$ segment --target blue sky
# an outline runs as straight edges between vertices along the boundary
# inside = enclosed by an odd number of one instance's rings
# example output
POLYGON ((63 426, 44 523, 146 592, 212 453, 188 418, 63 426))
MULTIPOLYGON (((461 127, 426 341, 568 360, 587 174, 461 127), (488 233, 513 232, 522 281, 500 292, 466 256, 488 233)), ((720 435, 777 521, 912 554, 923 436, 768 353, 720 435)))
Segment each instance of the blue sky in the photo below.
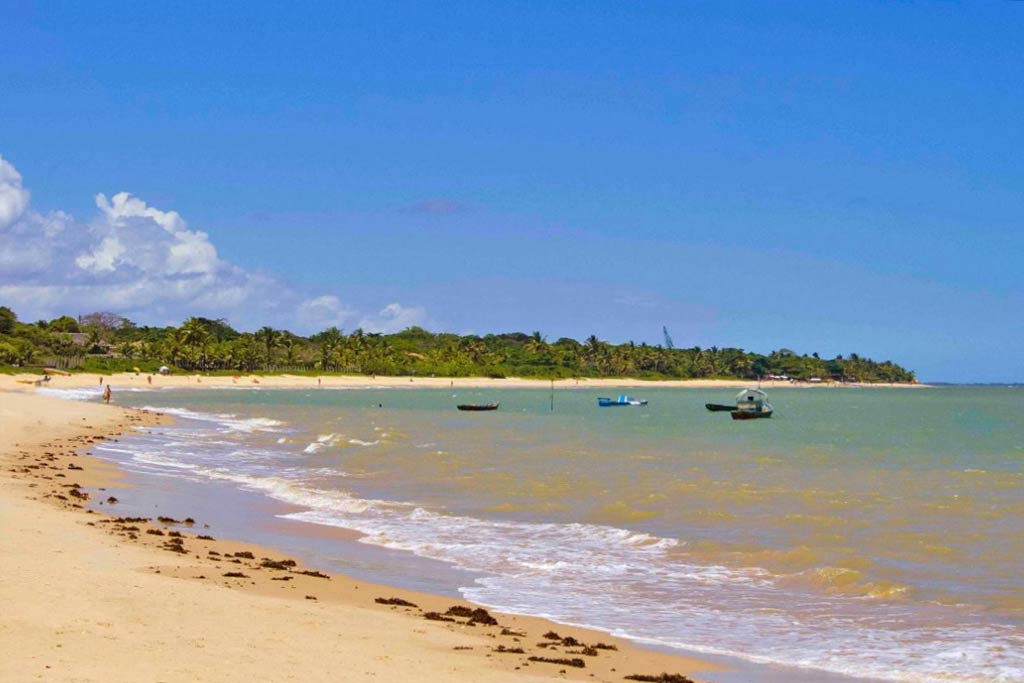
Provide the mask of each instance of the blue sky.
POLYGON ((549 337, 597 335, 607 340, 660 342, 664 324, 680 346, 736 345, 763 352, 782 347, 825 355, 854 352, 903 363, 928 381, 1024 381, 1024 352, 1014 341, 1024 309, 1020 280, 1024 249, 1024 60, 1020 60, 1024 5, 1010 2, 816 2, 803 3, 392 3, 388 5, 218 3, 209 9, 171 3, 11 3, 0 26, 0 202, 0 297, 25 318, 110 307, 149 323, 176 322, 192 311, 223 316, 244 328, 265 322, 306 332, 329 323, 389 330, 410 323, 459 332, 540 331, 549 337))

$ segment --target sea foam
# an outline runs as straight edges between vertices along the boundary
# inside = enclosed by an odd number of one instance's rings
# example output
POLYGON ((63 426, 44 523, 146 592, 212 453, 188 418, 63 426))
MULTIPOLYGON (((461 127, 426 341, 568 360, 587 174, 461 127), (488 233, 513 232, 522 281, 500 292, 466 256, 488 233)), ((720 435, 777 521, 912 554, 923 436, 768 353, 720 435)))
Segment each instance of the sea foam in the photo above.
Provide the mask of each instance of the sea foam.
MULTIPOLYGON (((278 420, 155 408, 179 417, 179 424, 99 446, 96 450, 145 471, 226 482, 305 509, 282 516, 310 523, 353 529, 364 534, 361 542, 412 553, 468 570, 478 577, 461 591, 469 599, 501 610, 548 617, 562 622, 593 627, 651 644, 894 681, 1018 682, 1024 679, 1024 658, 1019 628, 989 623, 963 609, 817 593, 758 567, 734 568, 690 560, 685 541, 601 524, 526 522, 477 518, 405 501, 362 498, 347 491, 323 488, 324 470, 316 474, 291 462, 298 449, 285 445, 248 443, 253 436, 282 428, 278 420)), ((337 435, 320 435, 305 448, 327 446, 337 435)), ((835 584, 838 574, 826 568, 816 575, 835 584)))

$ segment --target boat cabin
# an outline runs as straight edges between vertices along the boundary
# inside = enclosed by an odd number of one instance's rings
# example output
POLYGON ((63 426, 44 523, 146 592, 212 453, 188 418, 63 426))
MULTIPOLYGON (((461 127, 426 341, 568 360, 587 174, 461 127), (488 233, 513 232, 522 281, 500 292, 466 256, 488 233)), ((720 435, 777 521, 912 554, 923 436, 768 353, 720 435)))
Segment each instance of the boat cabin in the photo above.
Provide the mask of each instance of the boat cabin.
POLYGON ((740 392, 736 396, 736 409, 742 411, 761 412, 767 404, 767 396, 765 392, 759 389, 751 389, 747 388, 740 392))

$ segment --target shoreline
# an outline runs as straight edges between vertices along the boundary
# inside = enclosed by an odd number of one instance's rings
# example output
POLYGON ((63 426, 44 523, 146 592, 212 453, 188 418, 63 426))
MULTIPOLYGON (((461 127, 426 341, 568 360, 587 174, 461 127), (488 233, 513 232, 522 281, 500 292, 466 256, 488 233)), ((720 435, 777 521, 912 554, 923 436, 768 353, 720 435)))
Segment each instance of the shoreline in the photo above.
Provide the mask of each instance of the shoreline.
MULTIPOLYGON (((670 388, 743 389, 756 385, 763 389, 863 389, 867 388, 908 389, 932 388, 926 384, 880 383, 794 382, 777 380, 755 381, 723 379, 647 380, 623 378, 587 378, 554 380, 519 378, 494 379, 479 377, 416 377, 331 375, 311 376, 282 374, 262 375, 258 374, 228 375, 180 374, 167 375, 122 372, 108 375, 92 373, 76 373, 68 375, 52 375, 46 388, 69 389, 92 388, 107 384, 117 387, 148 389, 173 388, 225 388, 229 387, 354 389, 359 388, 469 388, 580 389, 647 389, 670 388)), ((31 390, 40 379, 40 374, 23 373, 14 375, 0 375, 0 390, 13 391, 31 390)))
POLYGON ((176 680, 255 680, 279 677, 276 667, 286 666, 302 680, 328 679, 332 670, 355 671, 354 660, 367 676, 385 673, 396 681, 432 678, 502 681, 528 678, 621 681, 629 673, 658 677, 663 671, 687 676, 721 670, 721 666, 682 655, 662 653, 598 632, 525 616, 482 612, 465 600, 398 589, 305 568, 272 549, 213 537, 202 521, 115 517, 119 498, 132 495, 119 468, 84 452, 92 444, 113 439, 137 426, 166 424, 167 417, 134 409, 64 400, 23 391, 1 393, 0 423, 7 438, 0 450, 0 479, 4 484, 0 507, 8 533, 0 543, 0 559, 10 570, 0 591, 9 618, 0 628, 3 651, 21 653, 0 663, 0 678, 109 679, 124 671, 176 680), (241 644, 269 639, 288 646, 237 650, 241 644), (377 604, 377 599, 409 602, 416 607, 377 604), (26 584, 44 587, 43 595, 18 589, 26 584), (140 650, 149 653, 144 664, 132 655, 140 650), (86 505, 96 499, 103 513, 86 505), (544 638, 556 631, 562 640, 544 638))

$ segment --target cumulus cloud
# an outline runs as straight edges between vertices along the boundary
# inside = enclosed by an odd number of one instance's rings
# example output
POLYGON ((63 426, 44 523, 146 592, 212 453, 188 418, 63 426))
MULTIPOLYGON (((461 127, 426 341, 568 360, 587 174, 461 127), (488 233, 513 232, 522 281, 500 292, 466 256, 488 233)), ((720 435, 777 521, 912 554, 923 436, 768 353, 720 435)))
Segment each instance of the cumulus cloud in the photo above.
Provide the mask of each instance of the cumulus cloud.
POLYGON ((30 193, 22 187, 22 178, 15 168, 0 155, 0 230, 7 228, 21 217, 28 206, 30 199, 30 193))
POLYGON ((244 329, 265 324, 308 332, 363 319, 367 331, 395 331, 426 319, 423 309, 392 304, 372 315, 361 314, 333 294, 308 296, 278 278, 241 268, 222 259, 207 233, 190 229, 178 212, 161 210, 126 192, 96 195, 97 216, 84 223, 61 211, 42 214, 29 208, 30 194, 14 166, 0 157, 0 304, 11 306, 24 318, 35 319, 107 309, 149 324, 177 323, 191 314, 226 319, 244 329))
POLYGON ((406 307, 396 303, 392 303, 383 308, 374 315, 363 317, 357 325, 368 332, 389 333, 397 332, 412 326, 422 326, 426 323, 427 317, 425 309, 421 307, 406 307))
POLYGON ((341 329, 358 314, 352 308, 342 303, 336 295, 322 295, 302 302, 299 306, 297 312, 300 324, 309 329, 325 329, 333 326, 341 329))

